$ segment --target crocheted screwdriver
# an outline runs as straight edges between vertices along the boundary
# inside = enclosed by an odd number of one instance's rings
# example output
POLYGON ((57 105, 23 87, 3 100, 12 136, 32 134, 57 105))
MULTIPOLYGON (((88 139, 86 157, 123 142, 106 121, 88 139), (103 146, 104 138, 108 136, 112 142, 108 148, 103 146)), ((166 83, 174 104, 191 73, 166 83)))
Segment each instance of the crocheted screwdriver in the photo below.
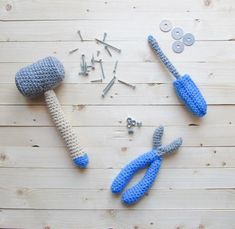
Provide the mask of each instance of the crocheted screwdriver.
POLYGON ((25 96, 30 98, 34 98, 40 96, 44 94, 46 103, 49 111, 56 126, 65 142, 67 146, 73 161, 75 165, 81 168, 85 168, 88 164, 88 158, 87 154, 83 150, 79 143, 76 135, 68 121, 65 117, 58 100, 53 90, 56 87, 61 83, 64 78, 65 73, 64 68, 61 62, 54 57, 47 57, 23 68, 17 72, 15 77, 16 85, 20 92, 25 96))
POLYGON ((153 148, 150 152, 145 153, 134 160, 124 167, 114 180, 111 186, 111 190, 113 194, 118 194, 122 192, 129 182, 138 171, 147 167, 148 167, 144 176, 139 182, 129 189, 128 189, 123 193, 121 198, 123 203, 130 205, 135 203, 141 199, 144 195, 152 186, 156 178, 160 168, 162 161, 164 155, 172 153, 180 147, 182 143, 182 138, 178 138, 168 145, 162 146, 161 140, 164 130, 163 126, 159 126, 155 131, 153 137, 153 148))
POLYGON ((204 116, 207 112, 207 105, 205 100, 198 88, 189 75, 187 75, 181 76, 173 65, 165 55, 154 37, 150 35, 149 37, 148 35, 148 41, 155 53, 161 60, 166 67, 173 75, 176 79, 173 83, 176 93, 181 100, 192 114, 198 117, 200 117, 204 116))

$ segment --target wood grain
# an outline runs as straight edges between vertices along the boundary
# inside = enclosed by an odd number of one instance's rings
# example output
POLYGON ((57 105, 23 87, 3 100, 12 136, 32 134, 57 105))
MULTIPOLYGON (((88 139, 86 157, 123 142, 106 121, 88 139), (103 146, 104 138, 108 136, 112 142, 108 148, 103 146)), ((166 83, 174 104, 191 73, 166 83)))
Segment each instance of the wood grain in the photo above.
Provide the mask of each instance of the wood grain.
MULTIPOLYGON (((1 0, 0 6, 0 228, 61 229, 102 229, 106 228, 119 229, 206 229, 234 229, 235 195, 234 191, 235 147, 235 76, 235 2, 231 0, 185 0, 177 1, 133 0, 61 0, 41 1, 23 0, 1 0), (85 170, 75 168, 62 141, 49 116, 43 98, 28 101, 16 89, 14 75, 20 68, 48 55, 56 56, 63 62, 66 72, 64 83, 56 91, 65 113, 79 135, 79 140, 89 154, 90 160, 89 168, 85 170), (124 165, 138 155, 151 149, 151 140, 154 129, 161 124, 165 125, 165 132, 163 142, 167 143, 179 136, 184 137, 183 145, 175 155, 165 158, 158 178, 146 197, 131 209, 121 204, 119 197, 114 197, 109 190, 112 180, 124 165), (172 86, 173 79, 159 61, 147 44, 147 37, 150 33, 156 36, 162 48, 175 65, 181 74, 189 73, 203 93, 208 103, 208 114, 202 119, 193 118, 177 98, 172 86), (176 26, 195 35, 196 41, 192 47, 187 47, 181 55, 173 53, 171 47, 173 40, 170 33, 160 33, 159 24, 163 19, 169 19, 176 26), (89 82, 102 76, 99 66, 87 78, 78 76, 81 54, 85 54, 88 61, 97 50, 101 51, 106 79, 102 85, 89 82), (116 60, 119 60, 117 71, 117 78, 132 83, 137 87, 135 91, 116 83, 105 99, 100 98, 102 90, 113 75, 112 71, 116 60), (107 42, 123 49, 121 54, 113 52, 112 58, 105 52, 102 45, 96 44, 94 37, 102 39, 104 31, 108 34, 107 42), (134 136, 127 135, 126 120, 129 116, 143 122, 143 127, 135 129, 134 136), (85 41, 81 42, 76 31, 80 29, 85 41), (69 51, 78 47, 78 52, 70 55, 69 51)), ((144 175, 142 170, 128 186, 132 185, 144 175)))

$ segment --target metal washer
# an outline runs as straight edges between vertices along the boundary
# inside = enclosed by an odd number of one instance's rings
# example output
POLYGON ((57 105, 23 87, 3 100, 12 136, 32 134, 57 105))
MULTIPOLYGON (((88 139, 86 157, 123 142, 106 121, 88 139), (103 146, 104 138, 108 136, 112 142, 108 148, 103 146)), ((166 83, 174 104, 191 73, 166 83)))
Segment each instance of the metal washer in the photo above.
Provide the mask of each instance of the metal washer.
POLYGON ((178 27, 177 27, 173 29, 171 33, 171 34, 173 38, 173 39, 178 40, 180 40, 183 36, 184 33, 182 29, 178 27))
POLYGON ((188 33, 184 35, 183 38, 183 43, 188 46, 190 46, 194 44, 195 40, 195 38, 193 34, 189 33, 188 33))
POLYGON ((160 27, 161 31, 165 32, 169 32, 172 28, 172 23, 168 20, 164 20, 160 23, 160 27))
POLYGON ((182 53, 184 50, 184 44, 180 41, 175 41, 172 46, 173 51, 176 53, 182 53))

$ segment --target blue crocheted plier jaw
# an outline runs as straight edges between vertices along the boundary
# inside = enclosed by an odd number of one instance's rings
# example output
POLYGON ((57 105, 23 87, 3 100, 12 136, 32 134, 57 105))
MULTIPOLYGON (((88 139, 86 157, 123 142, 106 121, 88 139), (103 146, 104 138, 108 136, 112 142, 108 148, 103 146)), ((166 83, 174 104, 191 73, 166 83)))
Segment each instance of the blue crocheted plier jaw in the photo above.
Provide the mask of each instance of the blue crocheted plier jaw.
POLYGON ((125 191, 122 195, 122 202, 125 204, 130 205, 135 203, 141 199, 144 195, 152 186, 156 178, 160 168, 163 157, 163 155, 167 153, 171 153, 176 150, 180 147, 182 143, 182 139, 180 137, 168 145, 162 146, 161 141, 164 129, 162 125, 155 130, 153 137, 153 149, 150 151, 141 155, 132 161, 123 168, 114 180, 111 186, 112 193, 116 194, 120 194, 125 188, 129 182, 138 171, 147 167, 148 167, 144 176, 138 183, 125 191))

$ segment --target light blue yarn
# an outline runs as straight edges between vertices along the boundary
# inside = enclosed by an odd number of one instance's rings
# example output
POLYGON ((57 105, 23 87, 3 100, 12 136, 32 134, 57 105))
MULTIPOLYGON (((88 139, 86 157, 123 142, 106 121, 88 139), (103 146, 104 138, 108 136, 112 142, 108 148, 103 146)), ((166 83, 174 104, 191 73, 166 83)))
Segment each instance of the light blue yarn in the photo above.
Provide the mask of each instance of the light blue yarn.
POLYGON ((114 180, 111 186, 111 190, 113 194, 118 194, 122 192, 133 177, 138 171, 147 167, 148 167, 144 176, 137 184, 132 187, 128 189, 123 193, 121 198, 123 203, 129 205, 133 204, 140 200, 151 187, 156 179, 157 175, 159 171, 164 154, 171 153, 176 150, 180 147, 182 143, 182 139, 180 137, 168 145, 164 146, 161 145, 161 139, 163 134, 164 128, 161 126, 155 130, 153 137, 153 150, 149 151, 150 152, 145 153, 129 163, 123 168, 114 180))
POLYGON ((205 100, 203 96, 196 85, 190 77, 191 76, 187 75, 181 77, 177 70, 165 55, 154 37, 150 35, 148 38, 148 41, 155 53, 161 60, 167 68, 174 76, 176 79, 173 83, 175 90, 177 95, 187 108, 192 114, 198 117, 203 117, 207 112, 207 105, 205 100))
POLYGON ((84 155, 74 158, 73 161, 75 165, 81 168, 86 168, 89 162, 89 159, 87 154, 85 153, 84 155))
POLYGON ((39 96, 43 94, 47 91, 51 89, 53 89, 60 84, 60 83, 64 78, 65 73, 64 68, 62 64, 59 60, 54 57, 49 56, 19 70, 16 74, 15 79, 17 87, 22 94, 27 97, 34 98, 39 96))
POLYGON ((207 106, 206 102, 198 88, 192 80, 189 75, 185 75, 181 77, 173 82, 174 87, 176 92, 178 96, 183 102, 190 112, 191 111, 195 116, 199 117, 203 117, 207 112, 207 106))

